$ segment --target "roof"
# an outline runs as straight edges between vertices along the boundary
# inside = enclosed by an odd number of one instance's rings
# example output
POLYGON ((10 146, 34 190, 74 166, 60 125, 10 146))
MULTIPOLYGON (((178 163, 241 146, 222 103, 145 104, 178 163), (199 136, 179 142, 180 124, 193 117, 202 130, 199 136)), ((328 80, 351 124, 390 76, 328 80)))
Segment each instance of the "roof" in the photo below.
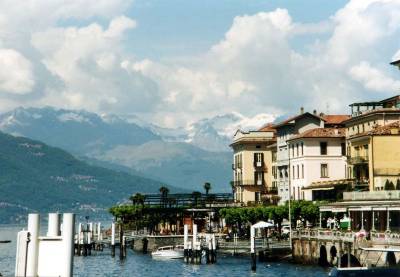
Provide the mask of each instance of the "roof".
POLYGON ((400 65, 400 60, 395 60, 397 61, 394 61, 389 64, 394 65, 396 65, 394 66, 400 65))
POLYGON ((304 112, 306 113, 299 114, 295 116, 293 116, 273 126, 276 128, 278 128, 285 125, 291 124, 291 122, 296 120, 305 116, 312 116, 321 120, 325 121, 325 119, 315 114, 310 113, 308 112, 304 112))
POLYGON ((274 131, 274 132, 276 131, 275 127, 272 123, 268 123, 259 129, 257 130, 260 131, 274 131))
POLYGON ((324 115, 321 117, 325 120, 325 124, 340 124, 344 122, 344 121, 349 119, 350 117, 350 115, 324 115))
POLYGON ((355 121, 359 120, 360 118, 364 118, 364 117, 376 114, 383 114, 381 113, 388 114, 400 114, 400 108, 378 108, 380 109, 376 109, 365 111, 364 111, 360 114, 356 116, 354 116, 344 121, 343 124, 346 124, 355 121))
POLYGON ((290 139, 289 141, 294 140, 301 138, 344 138, 345 136, 345 129, 343 128, 316 128, 304 132, 290 139))
MULTIPOLYGON (((400 98, 400 95, 396 95, 382 100, 376 101, 359 102, 353 103, 349 105, 350 107, 353 106, 371 106, 375 105, 376 106, 380 106, 387 102, 398 99, 400 98)), ((399 60, 398 62, 400 62, 399 60)))
POLYGON ((352 137, 366 136, 371 135, 400 135, 400 121, 397 121, 390 124, 381 126, 374 126, 372 130, 353 136, 352 137))

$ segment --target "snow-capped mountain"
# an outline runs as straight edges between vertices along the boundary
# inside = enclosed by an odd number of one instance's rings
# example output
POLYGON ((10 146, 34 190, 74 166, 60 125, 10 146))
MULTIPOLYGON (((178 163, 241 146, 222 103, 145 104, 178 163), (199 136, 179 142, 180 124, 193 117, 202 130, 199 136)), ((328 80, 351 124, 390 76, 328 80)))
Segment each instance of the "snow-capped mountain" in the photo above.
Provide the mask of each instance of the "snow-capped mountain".
POLYGON ((69 110, 46 107, 44 108, 18 108, 14 110, 0 115, 0 130, 4 132, 40 140, 48 144, 65 149, 79 157, 88 157, 84 159, 98 160, 107 164, 117 164, 124 168, 130 168, 144 176, 148 176, 169 184, 188 189, 201 190, 203 182, 212 182, 214 191, 230 191, 231 171, 230 167, 232 156, 228 146, 236 129, 256 129, 273 118, 265 116, 250 119, 235 113, 210 118, 194 122, 183 128, 170 129, 160 127, 142 120, 134 115, 125 116, 109 115, 100 115, 82 110, 69 110))

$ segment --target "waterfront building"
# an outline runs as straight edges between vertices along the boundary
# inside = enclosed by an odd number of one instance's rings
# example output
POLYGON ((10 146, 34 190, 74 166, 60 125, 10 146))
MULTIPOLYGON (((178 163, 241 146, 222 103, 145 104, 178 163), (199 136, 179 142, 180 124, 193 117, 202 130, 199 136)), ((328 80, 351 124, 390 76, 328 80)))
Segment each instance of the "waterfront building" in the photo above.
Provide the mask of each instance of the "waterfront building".
POLYGON ((289 154, 289 161, 291 172, 290 176, 291 184, 291 197, 295 200, 337 200, 338 190, 335 188, 338 186, 342 187, 348 183, 346 179, 346 171, 347 163, 346 159, 345 132, 344 128, 331 127, 319 128, 309 130, 295 136, 288 140, 289 154))
POLYGON ((393 97, 379 101, 371 102, 354 103, 350 105, 352 113, 352 117, 345 122, 346 132, 348 163, 348 177, 354 179, 356 189, 365 190, 383 190, 386 182, 396 182, 400 172, 399 156, 400 142, 398 132, 398 123, 400 116, 400 96, 398 95, 393 97))
MULTIPOLYGON (((276 163, 278 175, 278 191, 280 198, 280 203, 282 204, 289 200, 289 183, 293 177, 297 180, 297 172, 301 176, 302 169, 300 159, 296 161, 295 169, 290 167, 289 142, 295 137, 315 129, 331 128, 336 129, 342 127, 342 123, 345 119, 349 119, 347 115, 331 115, 317 114, 315 109, 313 113, 305 112, 302 107, 299 114, 275 125, 277 133, 277 161, 276 163), (296 172, 298 165, 300 170, 296 172), (292 169, 293 173, 289 173, 292 169)), ((292 149, 291 150, 297 158, 300 158, 301 150, 301 140, 291 145, 292 149), (297 155, 297 151, 299 151, 299 155, 297 155)), ((301 198, 302 193, 298 190, 295 192, 292 188, 291 197, 295 199, 301 198)), ((298 182, 296 182, 297 188, 306 186, 303 180, 298 182)), ((304 140, 303 142, 303 155, 304 153, 304 140)), ((312 142, 309 149, 311 150, 312 142)), ((319 131, 314 131, 315 133, 319 131)))
POLYGON ((273 151, 270 146, 276 142, 275 133, 275 129, 271 126, 266 126, 260 130, 245 132, 238 130, 234 136, 231 146, 234 151, 232 168, 233 170, 233 179, 232 183, 233 187, 235 201, 246 204, 257 203, 264 203, 275 204, 277 201, 277 188, 273 182, 272 170, 273 151))

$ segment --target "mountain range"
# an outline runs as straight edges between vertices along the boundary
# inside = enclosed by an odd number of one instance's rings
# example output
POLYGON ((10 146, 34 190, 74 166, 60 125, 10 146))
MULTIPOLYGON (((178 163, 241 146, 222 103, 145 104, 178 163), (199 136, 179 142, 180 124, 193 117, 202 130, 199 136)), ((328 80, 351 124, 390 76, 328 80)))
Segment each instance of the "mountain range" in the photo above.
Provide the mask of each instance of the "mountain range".
MULTIPOLYGON (((136 192, 147 193, 158 193, 159 189, 163 184, 153 180, 119 171, 112 170, 90 165, 83 161, 77 159, 70 154, 58 148, 51 147, 41 142, 21 137, 16 137, 0 132, 0 223, 15 223, 25 220, 27 213, 32 212, 69 211, 74 212, 79 216, 103 217, 108 215, 107 209, 119 202, 127 200, 129 196, 136 192)), ((169 187, 171 191, 183 191, 173 187, 169 187)))
MULTIPOLYGON (((240 114, 234 113, 219 116, 194 122, 183 128, 164 128, 144 121, 135 116, 100 115, 82 110, 68 110, 45 107, 43 108, 19 108, 0 115, 0 130, 10 134, 27 137, 41 141, 52 146, 59 147, 92 164, 104 166, 114 169, 118 168, 127 172, 148 177, 164 183, 189 190, 201 190, 204 182, 210 182, 214 192, 230 191, 231 169, 232 156, 229 146, 234 131, 244 125, 250 126, 240 114)), ((259 126, 269 118, 262 117, 254 119, 250 124, 259 126)))

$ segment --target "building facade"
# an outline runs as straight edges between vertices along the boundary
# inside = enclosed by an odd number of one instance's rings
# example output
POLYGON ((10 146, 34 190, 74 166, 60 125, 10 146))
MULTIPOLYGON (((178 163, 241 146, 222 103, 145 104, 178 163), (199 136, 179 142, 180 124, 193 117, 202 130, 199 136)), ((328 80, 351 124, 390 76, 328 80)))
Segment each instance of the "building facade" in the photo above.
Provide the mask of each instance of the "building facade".
POLYGON ((280 204, 284 204, 285 202, 289 200, 289 190, 290 174, 289 150, 288 141, 297 135, 306 131, 317 128, 324 128, 324 121, 321 117, 316 114, 316 112, 312 114, 307 112, 305 114, 301 109, 301 113, 298 115, 290 118, 274 126, 277 132, 277 155, 276 166, 277 174, 278 194, 280 198, 280 204))
POLYGON ((387 179, 392 180, 398 172, 396 159, 400 159, 396 150, 400 147, 396 132, 396 127, 400 118, 400 96, 396 96, 377 102, 372 102, 354 103, 350 105, 352 112, 352 117, 345 122, 346 130, 348 165, 348 176, 354 179, 356 189, 363 190, 382 190, 387 179))
MULTIPOLYGON (((315 194, 315 190, 309 189, 310 185, 316 182, 331 182, 346 179, 347 163, 346 156, 345 132, 344 128, 316 128, 302 133, 288 140, 289 154, 289 161, 291 172, 290 176, 291 184, 291 198, 294 200, 323 200, 318 198, 319 194, 315 194)), ((329 198, 335 197, 331 195, 329 198)))
POLYGON ((232 166, 233 172, 233 179, 232 183, 235 201, 247 204, 256 203, 266 203, 275 204, 277 201, 277 189, 273 184, 272 167, 273 151, 269 146, 275 143, 275 130, 271 129, 266 131, 253 131, 247 132, 237 131, 234 137, 233 142, 230 146, 232 147, 234 153, 232 166))

